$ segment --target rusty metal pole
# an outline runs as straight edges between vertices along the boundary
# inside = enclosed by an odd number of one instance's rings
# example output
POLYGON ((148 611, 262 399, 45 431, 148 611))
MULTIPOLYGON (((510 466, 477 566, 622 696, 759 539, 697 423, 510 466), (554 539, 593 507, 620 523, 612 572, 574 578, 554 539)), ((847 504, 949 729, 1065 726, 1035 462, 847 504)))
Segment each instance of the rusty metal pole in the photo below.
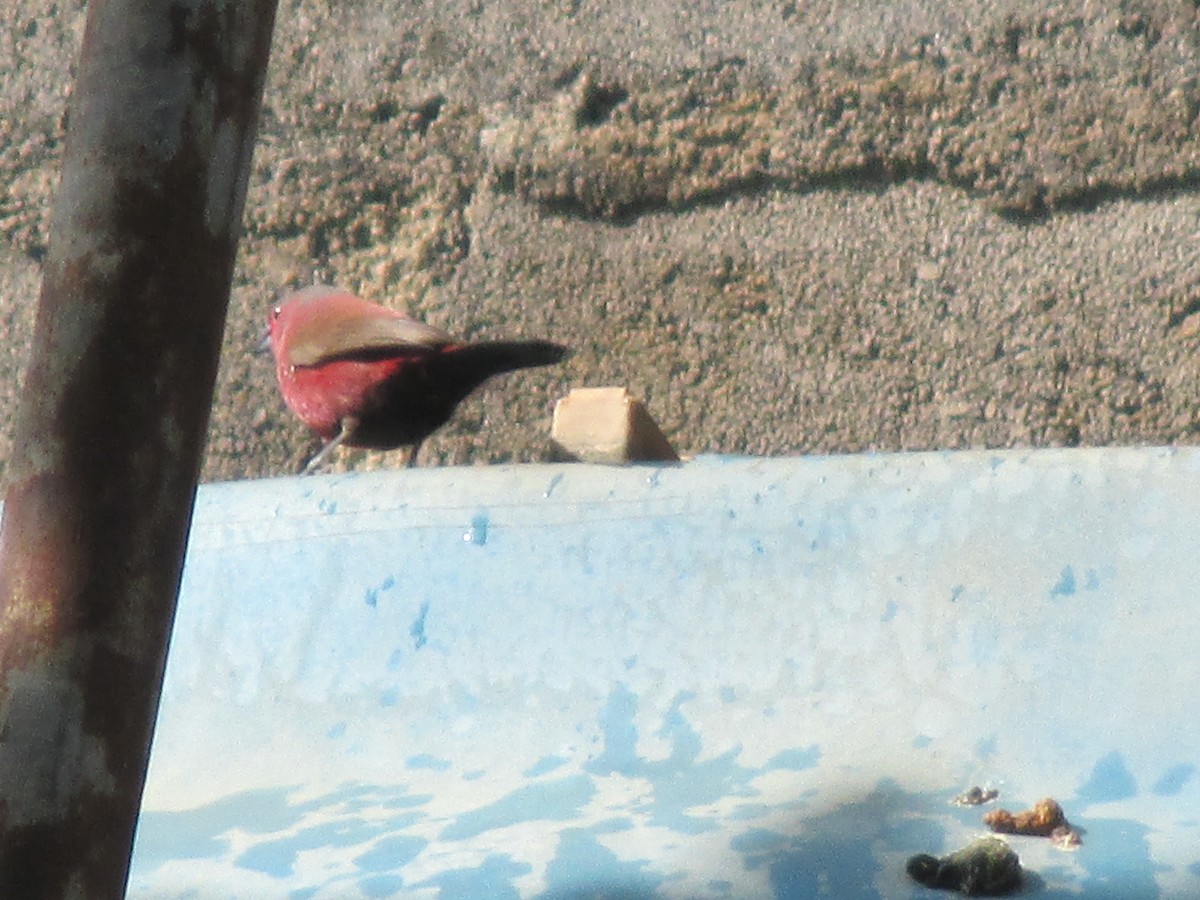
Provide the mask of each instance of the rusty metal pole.
POLYGON ((277 0, 91 0, 70 114, 63 167, 0 532, 0 898, 116 898, 124 891, 213 388, 277 0))

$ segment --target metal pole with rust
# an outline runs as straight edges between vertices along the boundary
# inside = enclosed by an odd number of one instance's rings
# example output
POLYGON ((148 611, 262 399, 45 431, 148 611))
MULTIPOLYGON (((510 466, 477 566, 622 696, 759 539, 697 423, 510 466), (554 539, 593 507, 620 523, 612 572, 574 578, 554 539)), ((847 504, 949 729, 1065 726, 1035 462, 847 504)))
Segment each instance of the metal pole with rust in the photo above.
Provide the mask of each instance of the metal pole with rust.
POLYGON ((0 898, 117 898, 123 894, 208 418, 277 0, 91 0, 83 41, 31 355, 25 379, 0 533, 0 898))

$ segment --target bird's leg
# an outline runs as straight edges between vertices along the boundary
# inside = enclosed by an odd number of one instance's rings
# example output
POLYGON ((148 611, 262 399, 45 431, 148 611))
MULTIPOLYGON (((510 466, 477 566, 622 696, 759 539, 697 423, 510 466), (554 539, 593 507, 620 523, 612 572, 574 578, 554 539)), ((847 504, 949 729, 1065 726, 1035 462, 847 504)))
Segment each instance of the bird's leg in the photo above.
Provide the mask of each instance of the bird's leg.
POLYGON ((342 420, 339 432, 336 436, 325 443, 320 450, 307 464, 301 474, 310 475, 317 471, 335 449, 351 436, 357 424, 357 418, 347 417, 342 420))
POLYGON ((306 475, 314 474, 328 458, 333 451, 341 444, 344 438, 345 432, 343 429, 339 434, 329 441, 325 442, 320 450, 305 466, 301 474, 306 475))
POLYGON ((421 443, 419 440, 411 445, 406 463, 406 468, 415 468, 417 463, 417 457, 421 443))

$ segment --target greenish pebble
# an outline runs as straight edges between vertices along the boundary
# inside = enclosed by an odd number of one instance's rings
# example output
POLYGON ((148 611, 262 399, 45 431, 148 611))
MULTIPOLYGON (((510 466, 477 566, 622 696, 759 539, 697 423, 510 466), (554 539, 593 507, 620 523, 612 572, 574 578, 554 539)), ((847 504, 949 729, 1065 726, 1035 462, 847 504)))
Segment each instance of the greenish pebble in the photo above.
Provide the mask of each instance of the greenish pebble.
POLYGON ((928 887, 958 891, 969 896, 1000 896, 1014 891, 1021 884, 1022 874, 1019 858, 1005 840, 995 837, 984 837, 941 859, 927 854, 918 854, 908 860, 906 869, 911 878, 928 887))

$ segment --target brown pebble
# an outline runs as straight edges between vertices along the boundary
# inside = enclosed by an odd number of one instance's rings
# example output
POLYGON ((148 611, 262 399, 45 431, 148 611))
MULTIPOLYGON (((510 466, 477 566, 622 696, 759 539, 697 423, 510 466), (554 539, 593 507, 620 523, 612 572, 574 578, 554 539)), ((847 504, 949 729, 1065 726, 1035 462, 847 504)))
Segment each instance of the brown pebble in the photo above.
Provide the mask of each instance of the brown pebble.
POLYGON ((1034 805, 1031 809, 1014 814, 1004 809, 998 809, 984 815, 983 820, 994 832, 1012 834, 1050 837, 1060 828, 1077 835, 1071 828, 1059 803, 1051 798, 1045 798, 1034 805))

